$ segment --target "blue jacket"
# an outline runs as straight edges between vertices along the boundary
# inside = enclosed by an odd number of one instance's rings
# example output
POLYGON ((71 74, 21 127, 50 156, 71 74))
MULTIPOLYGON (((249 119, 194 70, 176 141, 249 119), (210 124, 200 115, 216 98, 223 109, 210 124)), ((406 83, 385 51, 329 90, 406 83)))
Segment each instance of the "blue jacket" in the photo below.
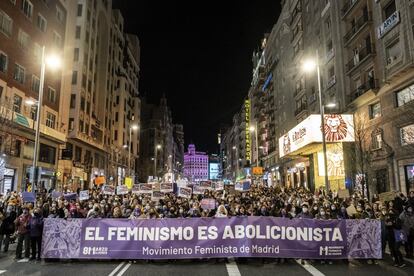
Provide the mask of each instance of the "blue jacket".
POLYGON ((29 228, 30 236, 33 237, 40 237, 42 236, 43 226, 43 217, 41 216, 33 216, 31 220, 30 219, 29 228))

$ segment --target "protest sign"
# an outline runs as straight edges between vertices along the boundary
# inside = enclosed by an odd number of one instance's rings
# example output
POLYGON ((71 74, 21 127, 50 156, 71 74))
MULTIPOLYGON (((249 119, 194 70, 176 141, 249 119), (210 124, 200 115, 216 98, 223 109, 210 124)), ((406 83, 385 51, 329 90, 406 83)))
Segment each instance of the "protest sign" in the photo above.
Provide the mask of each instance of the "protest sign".
POLYGON ((160 191, 164 193, 168 193, 173 192, 173 183, 161 183, 160 186, 160 191))
POLYGON ((47 259, 51 258, 68 259, 183 259, 208 258, 228 258, 232 257, 257 258, 332 259, 382 259, 381 232, 381 222, 377 220, 331 220, 291 219, 272 217, 245 216, 247 217, 215 218, 168 219, 143 219, 138 220, 116 219, 70 219, 48 218, 44 220, 43 240, 41 257, 47 259))
POLYGON ((187 180, 181 179, 176 181, 178 187, 187 187, 187 182, 188 184, 187 180))
POLYGON ((99 176, 95 178, 95 184, 98 186, 100 186, 106 183, 106 180, 104 176, 99 176))
POLYGON ((113 186, 105 185, 102 188, 103 194, 108 195, 114 195, 115 193, 115 188, 113 186))
POLYGON ((140 184, 139 185, 139 194, 150 194, 152 193, 153 185, 150 183, 142 183, 140 184))
POLYGON ((36 201, 35 194, 31 192, 22 192, 23 203, 24 202, 30 202, 34 203, 36 201))
POLYGON ((198 185, 194 185, 193 188, 193 194, 204 194, 205 189, 201 187, 198 185))
POLYGON ((78 195, 76 194, 78 193, 67 193, 63 195, 65 199, 69 201, 70 200, 76 200, 78 195))
POLYGON ((381 202, 391 201, 395 199, 396 195, 397 194, 393 191, 389 191, 391 192, 387 192, 381 193, 379 194, 379 198, 381 202))
POLYGON ((215 190, 218 191, 224 190, 224 183, 221 181, 217 182, 215 182, 214 187, 215 185, 215 190))
POLYGON ((51 197, 52 195, 52 199, 56 200, 57 199, 63 195, 63 193, 62 192, 54 191, 53 190, 51 197))
POLYGON ((201 181, 199 184, 199 186, 205 190, 212 190, 213 188, 213 183, 210 181, 201 181))
POLYGON ((129 193, 128 192, 128 187, 125 185, 121 185, 117 186, 117 192, 116 190, 117 195, 121 195, 129 193))
POLYGON ((200 203, 200 207, 205 210, 212 210, 216 208, 216 200, 212 198, 205 198, 203 199, 202 199, 200 203))
POLYGON ((126 177, 125 180, 125 184, 129 191, 130 189, 131 191, 133 184, 133 182, 131 177, 126 177))
POLYGON ((351 217, 355 214, 357 213, 356 209, 354 205, 350 205, 350 206, 346 208, 347 213, 349 217, 351 217))
POLYGON ((188 187, 179 187, 178 190, 178 196, 181 197, 187 198, 191 198, 192 192, 192 188, 188 187))
POLYGON ((157 201, 163 198, 164 197, 164 193, 160 191, 152 191, 151 198, 152 201, 157 201))
POLYGON ((151 184, 152 186, 152 190, 155 191, 160 191, 161 187, 160 183, 158 182, 151 182, 147 184, 151 184))
POLYGON ((343 198, 345 199, 350 197, 350 194, 348 189, 342 189, 338 190, 338 198, 343 198))
POLYGON ((139 184, 135 184, 135 186, 134 184, 131 190, 132 194, 139 194, 140 190, 140 186, 139 184))
POLYGON ((240 181, 236 182, 234 189, 237 191, 243 191, 241 192, 249 191, 251 186, 251 181, 249 180, 243 180, 245 181, 240 181))
POLYGON ((80 201, 84 200, 88 200, 89 198, 89 191, 87 190, 82 190, 84 191, 80 191, 79 194, 79 199, 80 201))

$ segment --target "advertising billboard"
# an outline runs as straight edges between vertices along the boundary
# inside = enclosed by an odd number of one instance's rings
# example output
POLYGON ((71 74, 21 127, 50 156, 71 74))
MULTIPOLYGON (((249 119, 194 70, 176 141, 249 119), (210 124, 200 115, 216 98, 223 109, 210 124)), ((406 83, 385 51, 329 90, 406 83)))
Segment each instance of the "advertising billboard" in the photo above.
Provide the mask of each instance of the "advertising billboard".
MULTIPOLYGON (((322 143, 321 118, 319 114, 312 114, 284 135, 279 138, 279 156, 282 157, 290 154, 312 143, 322 143)), ((354 128, 353 115, 349 114, 325 114, 324 119, 324 126, 323 131, 327 143, 338 142, 354 142, 354 128)))
POLYGON ((210 180, 214 180, 218 179, 219 175, 219 164, 217 163, 209 163, 209 178, 210 180))

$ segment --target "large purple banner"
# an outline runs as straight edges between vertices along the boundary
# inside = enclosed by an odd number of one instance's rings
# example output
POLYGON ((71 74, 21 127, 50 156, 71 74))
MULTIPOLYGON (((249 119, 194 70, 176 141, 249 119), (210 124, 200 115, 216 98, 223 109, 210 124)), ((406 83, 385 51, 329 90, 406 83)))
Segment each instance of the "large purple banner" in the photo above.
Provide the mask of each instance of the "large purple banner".
POLYGON ((290 219, 270 217, 233 217, 231 218, 197 218, 175 219, 139 219, 135 220, 119 219, 45 219, 42 246, 42 258, 49 258, 116 259, 174 259, 197 258, 235 257, 257 257, 323 259, 364 258, 382 258, 381 245, 381 231, 380 222, 376 220, 332 220, 290 219))

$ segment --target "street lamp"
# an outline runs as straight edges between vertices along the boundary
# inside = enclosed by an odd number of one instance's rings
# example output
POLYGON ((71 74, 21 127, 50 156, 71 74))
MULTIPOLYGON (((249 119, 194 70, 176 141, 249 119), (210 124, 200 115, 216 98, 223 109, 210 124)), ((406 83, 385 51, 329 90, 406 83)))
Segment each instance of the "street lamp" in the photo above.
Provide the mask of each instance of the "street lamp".
POLYGON ((259 158, 258 143, 257 126, 257 120, 255 123, 255 126, 250 126, 250 128, 249 129, 252 134, 254 131, 255 137, 255 150, 257 155, 256 156, 256 167, 260 166, 259 165, 259 158))
MULTIPOLYGON (((324 120, 325 107, 322 102, 322 96, 321 81, 319 59, 318 50, 316 50, 316 60, 311 59, 307 60, 303 63, 303 70, 306 72, 311 72, 316 69, 317 74, 318 88, 319 106, 320 110, 321 124, 321 129, 323 149, 324 169, 324 173, 325 173, 324 177, 325 187, 328 194, 330 190, 329 180, 328 178, 327 155, 327 151, 325 135, 324 133, 325 119, 324 120)), ((331 103, 326 105, 327 108, 331 108, 336 106, 336 104, 331 103)))
POLYGON ((159 144, 157 144, 154 148, 154 177, 157 177, 157 156, 158 150, 159 150, 163 147, 159 144))
POLYGON ((130 126, 129 131, 129 137, 128 154, 128 172, 130 178, 131 176, 131 154, 132 134, 133 129, 134 131, 138 130, 138 125, 133 124, 135 125, 130 126))
MULTIPOLYGON (((40 137, 40 130, 41 110, 43 95, 45 75, 45 71, 46 65, 53 69, 59 68, 61 64, 60 58, 56 55, 51 55, 47 57, 45 55, 45 46, 42 47, 41 62, 40 82, 39 89, 39 94, 37 102, 36 119, 37 124, 36 127, 34 148, 32 169, 33 169, 32 175, 33 191, 37 192, 38 168, 37 170, 38 162, 39 149, 40 137)), ((36 102, 32 101, 32 105, 36 102)))

